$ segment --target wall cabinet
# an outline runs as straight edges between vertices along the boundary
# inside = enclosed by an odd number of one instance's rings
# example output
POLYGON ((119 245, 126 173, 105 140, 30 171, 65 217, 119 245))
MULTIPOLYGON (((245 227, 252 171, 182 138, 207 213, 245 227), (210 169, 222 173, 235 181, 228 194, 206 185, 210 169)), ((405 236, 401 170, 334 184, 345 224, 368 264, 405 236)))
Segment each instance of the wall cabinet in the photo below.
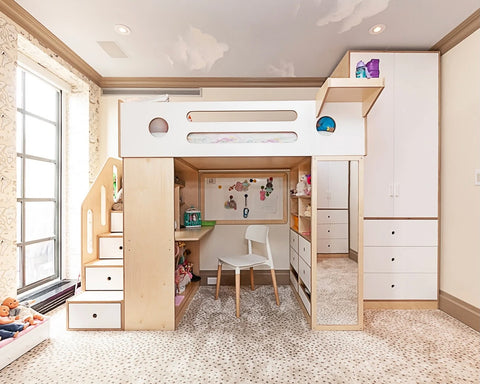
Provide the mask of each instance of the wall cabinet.
POLYGON ((415 53, 350 52, 350 77, 355 77, 355 66, 358 61, 374 58, 380 59, 380 76, 385 77, 385 88, 369 114, 367 122, 367 155, 365 161, 365 172, 364 217, 410 217, 424 217, 435 218, 438 214, 438 100, 439 96, 438 85, 438 54, 434 52, 415 53))
POLYGON ((348 209, 348 161, 317 161, 317 209, 348 209))

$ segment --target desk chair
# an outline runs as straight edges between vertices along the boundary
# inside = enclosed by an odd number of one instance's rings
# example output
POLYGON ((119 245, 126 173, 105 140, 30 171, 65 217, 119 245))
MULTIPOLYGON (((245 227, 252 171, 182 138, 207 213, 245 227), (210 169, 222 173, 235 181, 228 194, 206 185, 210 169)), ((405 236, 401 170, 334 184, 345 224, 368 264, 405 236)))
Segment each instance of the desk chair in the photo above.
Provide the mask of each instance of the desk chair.
POLYGON ((236 317, 240 317, 240 270, 243 269, 250 268, 250 275, 251 289, 254 290, 254 284, 253 267, 264 264, 270 267, 275 296, 277 305, 279 305, 279 299, 275 273, 268 236, 269 228, 263 225, 251 225, 246 228, 245 238, 248 243, 248 254, 229 256, 223 256, 218 258, 218 267, 215 299, 218 299, 221 277, 222 265, 225 264, 234 268, 235 268, 236 307, 236 317), (252 242, 255 242, 264 244, 266 249, 267 257, 252 253, 252 242))

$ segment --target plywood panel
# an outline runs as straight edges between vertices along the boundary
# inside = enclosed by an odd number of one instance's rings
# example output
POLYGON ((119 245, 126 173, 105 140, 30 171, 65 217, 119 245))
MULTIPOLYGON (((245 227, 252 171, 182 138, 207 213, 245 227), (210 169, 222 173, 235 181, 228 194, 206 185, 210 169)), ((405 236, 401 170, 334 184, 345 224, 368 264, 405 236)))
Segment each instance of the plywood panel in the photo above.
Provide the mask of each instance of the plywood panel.
POLYGON ((174 299, 174 167, 172 158, 125 158, 124 163, 124 173, 125 177, 124 192, 124 250, 125 282, 124 286, 125 296, 125 330, 173 330, 175 326, 174 299))

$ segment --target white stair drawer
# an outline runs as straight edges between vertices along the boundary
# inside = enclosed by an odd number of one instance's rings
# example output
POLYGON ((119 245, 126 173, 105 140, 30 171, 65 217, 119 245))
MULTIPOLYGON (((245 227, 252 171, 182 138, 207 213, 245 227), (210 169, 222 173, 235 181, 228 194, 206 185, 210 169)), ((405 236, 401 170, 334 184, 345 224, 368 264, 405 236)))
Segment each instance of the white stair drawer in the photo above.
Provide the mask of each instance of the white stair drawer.
POLYGON ((123 237, 99 237, 99 258, 104 259, 108 258, 121 259, 123 258, 123 237))
POLYGON ((438 238, 438 229, 437 220, 364 220, 364 246, 437 246, 438 238))
POLYGON ((317 239, 317 253, 348 253, 348 239, 317 239))
POLYGON ((348 239, 348 224, 317 224, 317 239, 336 239, 341 238, 348 239))
POLYGON ((292 285, 296 292, 298 292, 299 288, 298 287, 298 281, 295 275, 291 270, 290 272, 290 280, 292 285))
POLYGON ((292 230, 290 230, 290 247, 296 251, 298 253, 299 236, 298 233, 292 230))
POLYGON ((364 273, 364 299, 377 300, 437 300, 437 274, 384 274, 364 273))
POLYGON ((121 303, 68 303, 68 329, 121 329, 121 303))
POLYGON ((97 267, 86 267, 85 272, 86 290, 123 290, 123 267, 107 267, 103 268, 97 267))
POLYGON ((371 272, 378 273, 437 273, 437 262, 438 258, 437 251, 437 247, 364 247, 364 271, 367 273, 371 272))
POLYGON ((299 237, 299 246, 298 253, 301 259, 302 258, 310 267, 311 263, 311 243, 304 238, 300 236, 299 237))
POLYGON ((299 261, 299 267, 298 274, 300 279, 308 289, 310 292, 311 290, 311 270, 310 266, 306 264, 302 258, 300 258, 299 261))
POLYGON ((119 211, 113 211, 111 212, 110 231, 113 233, 122 233, 123 231, 123 212, 119 211))
POLYGON ((298 292, 301 299, 309 315, 311 315, 311 306, 310 301, 305 293, 301 287, 299 287, 298 292))
POLYGON ((342 223, 348 223, 348 210, 317 210, 317 224, 342 223))
POLYGON ((290 263, 291 265, 298 274, 299 257, 297 253, 292 249, 290 249, 290 263))

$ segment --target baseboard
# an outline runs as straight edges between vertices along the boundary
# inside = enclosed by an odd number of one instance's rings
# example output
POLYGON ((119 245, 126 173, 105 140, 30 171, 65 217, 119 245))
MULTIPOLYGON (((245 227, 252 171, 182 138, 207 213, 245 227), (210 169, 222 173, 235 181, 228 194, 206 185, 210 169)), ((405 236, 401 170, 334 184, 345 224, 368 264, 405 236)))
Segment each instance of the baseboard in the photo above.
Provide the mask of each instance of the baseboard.
POLYGON ((358 263, 358 252, 352 249, 350 249, 349 252, 349 257, 348 255, 349 259, 350 259, 358 263))
POLYGON ((438 301, 434 300, 364 300, 364 309, 400 309, 404 310, 423 309, 421 310, 430 309, 438 309, 438 301))
MULTIPOLYGON (((254 270, 254 281, 255 285, 272 285, 272 280, 270 270, 254 270)), ((286 285, 290 284, 289 270, 275 270, 277 285, 286 285)), ((222 270, 221 285, 234 285, 235 283, 234 270, 222 270)), ((200 273, 201 280, 200 281, 200 285, 207 285, 207 277, 217 277, 217 270, 201 270, 200 273)), ((241 274, 241 285, 250 285, 250 274, 249 270, 242 270, 240 276, 241 274)))
POLYGON ((480 333, 480 309, 469 304, 447 293, 440 290, 439 299, 439 309, 445 312, 456 319, 469 326, 480 333))

